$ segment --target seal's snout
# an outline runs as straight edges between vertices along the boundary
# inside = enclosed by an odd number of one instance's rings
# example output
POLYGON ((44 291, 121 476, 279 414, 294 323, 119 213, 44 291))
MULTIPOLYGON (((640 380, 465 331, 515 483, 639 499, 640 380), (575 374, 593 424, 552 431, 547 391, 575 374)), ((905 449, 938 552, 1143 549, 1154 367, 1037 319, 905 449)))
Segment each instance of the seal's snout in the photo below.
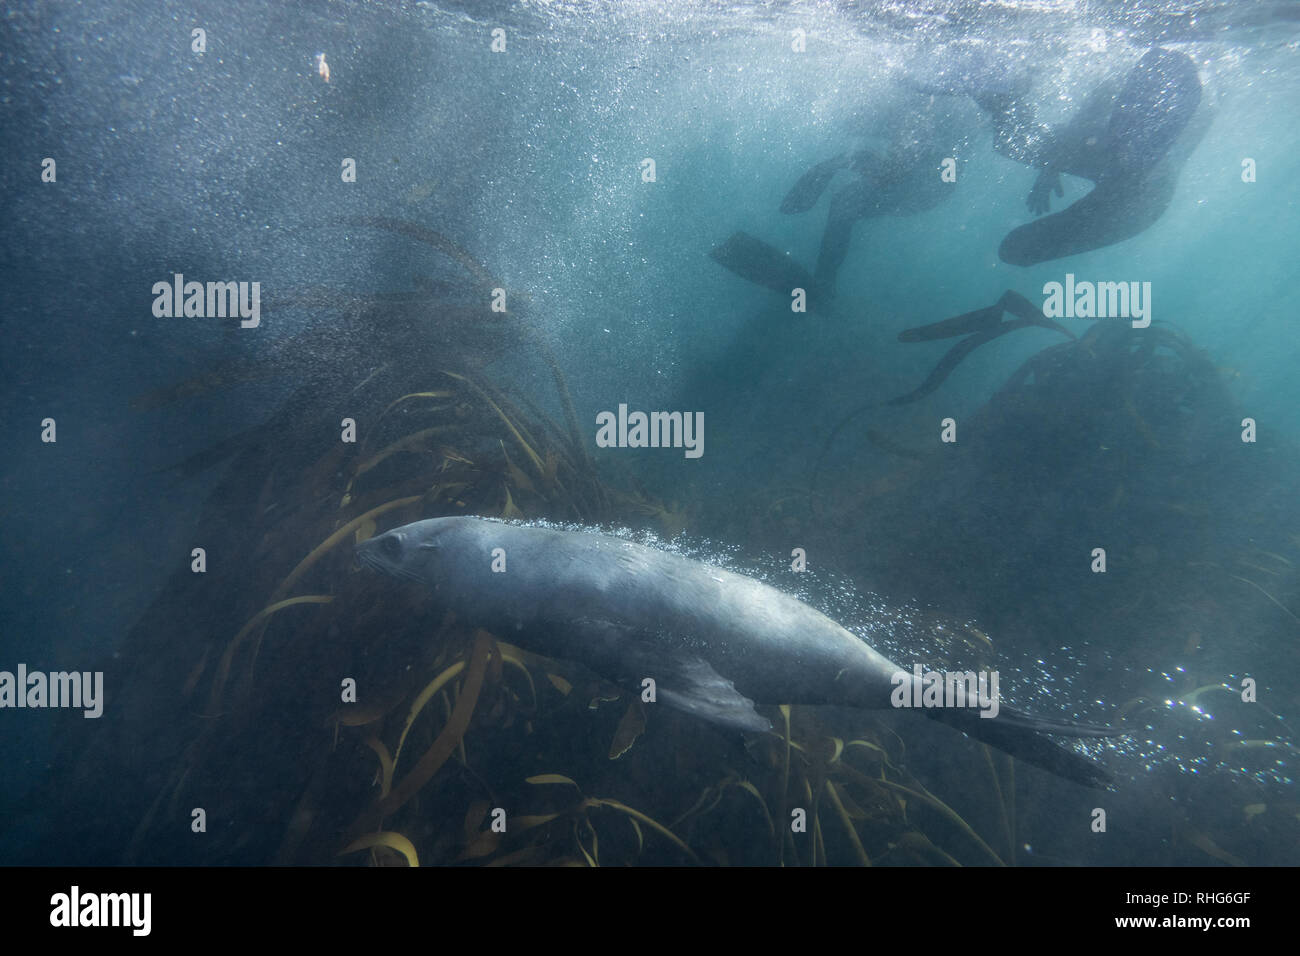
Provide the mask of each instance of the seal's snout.
POLYGON ((414 539, 401 529, 387 532, 367 540, 358 545, 355 551, 357 561, 364 567, 390 576, 403 577, 418 581, 424 580, 421 573, 425 563, 421 557, 423 549, 414 546, 414 539))
POLYGON ((361 566, 373 570, 380 570, 374 551, 373 546, 374 539, 370 538, 356 546, 354 554, 356 561, 361 566))
POLYGON ((391 572, 400 563, 403 551, 400 533, 389 532, 378 536, 370 538, 358 545, 355 552, 358 563, 372 570, 391 572))

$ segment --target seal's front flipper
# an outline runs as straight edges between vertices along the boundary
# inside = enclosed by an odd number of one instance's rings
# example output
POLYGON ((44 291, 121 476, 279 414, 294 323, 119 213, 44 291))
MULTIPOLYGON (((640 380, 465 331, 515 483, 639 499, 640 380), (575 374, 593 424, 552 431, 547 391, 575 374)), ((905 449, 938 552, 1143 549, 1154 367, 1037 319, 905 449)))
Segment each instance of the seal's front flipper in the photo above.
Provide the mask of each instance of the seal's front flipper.
POLYGON ((1115 728, 1070 724, 1066 722, 1038 718, 1001 705, 997 717, 981 718, 979 710, 971 708, 928 708, 923 711, 927 716, 961 731, 1010 755, 1061 777, 1092 788, 1106 789, 1113 779, 1101 766, 1079 753, 1059 746, 1043 734, 1050 733, 1073 736, 1103 737, 1121 735, 1115 728))
POLYGON ((849 159, 844 153, 819 163, 804 173, 786 195, 781 204, 780 211, 785 214, 795 214, 807 211, 815 205, 836 173, 849 165, 849 159))
POLYGON ((806 290, 808 308, 814 311, 824 311, 831 297, 810 273, 789 255, 741 231, 737 231, 722 244, 711 250, 709 254, 720 265, 744 279, 789 297, 795 288, 806 290))
POLYGON ((671 707, 718 724, 742 730, 760 732, 771 730, 771 722, 757 713, 753 702, 738 692, 732 682, 722 677, 705 661, 696 657, 686 657, 675 661, 660 680, 657 690, 658 698, 671 707))

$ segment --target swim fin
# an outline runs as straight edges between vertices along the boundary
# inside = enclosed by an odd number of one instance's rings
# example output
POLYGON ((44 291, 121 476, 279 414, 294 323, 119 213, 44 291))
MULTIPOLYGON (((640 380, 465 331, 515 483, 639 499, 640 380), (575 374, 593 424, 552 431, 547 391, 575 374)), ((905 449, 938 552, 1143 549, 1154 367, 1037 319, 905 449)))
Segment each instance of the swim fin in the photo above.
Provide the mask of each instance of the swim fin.
POLYGON ((736 231, 724 243, 710 251, 709 256, 725 268, 744 279, 789 297, 794 289, 799 288, 805 290, 808 308, 813 311, 823 311, 833 296, 830 291, 817 282, 814 276, 789 255, 742 231, 736 231))
POLYGON ((922 384, 909 393, 886 402, 887 405, 902 405, 915 401, 935 391, 963 359, 978 347, 1001 336, 1018 329, 1036 326, 1059 332, 1071 339, 1076 338, 1068 329, 1044 317, 1041 311, 1022 295, 1009 289, 994 305, 972 311, 950 319, 903 331, 898 336, 899 341, 906 342, 927 341, 971 333, 947 352, 922 384), (1001 322, 1003 313, 1009 313, 1018 317, 1010 321, 1001 322))

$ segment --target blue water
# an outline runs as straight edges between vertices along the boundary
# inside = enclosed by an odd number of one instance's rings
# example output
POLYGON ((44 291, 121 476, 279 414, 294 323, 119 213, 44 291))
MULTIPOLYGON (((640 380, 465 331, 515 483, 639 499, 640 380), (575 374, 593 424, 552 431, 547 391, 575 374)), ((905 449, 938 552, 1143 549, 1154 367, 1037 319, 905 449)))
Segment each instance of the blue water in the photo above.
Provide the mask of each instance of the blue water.
MULTIPOLYGON (((1066 863, 1296 863, 1294 820, 1261 839, 1248 830, 1255 806, 1294 807, 1295 646, 1300 637, 1300 517, 1293 504, 1300 432, 1293 270, 1300 243, 1300 24, 1284 4, 951 3, 435 3, 9 4, 0 23, 0 112, 6 161, 0 168, 3 455, 0 468, 0 668, 88 669, 114 653, 187 556, 224 464, 183 479, 167 467, 268 419, 298 385, 344 394, 393 358, 332 333, 338 312, 272 299, 325 288, 365 297, 455 275, 447 261, 400 234, 355 225, 359 216, 397 218, 450 236, 492 269, 566 373, 581 424, 618 407, 704 411, 706 454, 597 449, 590 426, 586 444, 612 485, 626 479, 689 510, 703 556, 740 548, 752 569, 781 567, 791 548, 813 544, 819 582, 804 593, 850 625, 877 598, 980 622, 1000 644, 1019 704, 1095 720, 1112 720, 1127 700, 1169 695, 1167 722, 1096 753, 1120 780, 1114 800, 1163 834, 1172 790, 1182 831, 1214 838, 1133 850, 1067 842, 1066 863), (1094 626, 1089 575, 1066 579, 1025 557, 1022 583, 981 578, 973 529, 950 562, 933 528, 899 545, 953 502, 892 497, 881 515, 862 490, 922 480, 863 436, 871 428, 912 447, 935 442, 941 418, 967 423, 1025 360, 1065 339, 1040 327, 1013 333, 973 352, 935 393, 912 405, 877 407, 917 387, 955 340, 903 345, 897 333, 989 305, 1010 288, 1035 302, 1068 272, 1081 279, 1150 281, 1154 319, 1175 324, 1218 370, 1230 398, 1259 425, 1259 443, 1241 446, 1237 421, 1220 422, 1208 460, 1243 453, 1201 508, 1196 540, 1179 539, 1179 511, 1122 532, 1248 582, 1209 609, 1176 596, 1133 617, 1134 634, 1094 626), (1023 204, 1035 174, 994 151, 989 118, 969 97, 917 94, 933 65, 975 48, 995 79, 1027 76, 1040 121, 1064 122, 1092 88, 1159 42, 1192 58, 1214 121, 1181 170, 1169 209, 1135 239, 1024 269, 998 260, 1001 237, 1032 218, 1023 204), (952 197, 927 211, 858 223, 830 313, 791 313, 787 298, 726 272, 707 253, 740 229, 813 268, 832 190, 804 215, 780 215, 781 198, 806 168, 839 153, 882 144, 919 109, 933 110, 960 166, 952 197), (220 319, 153 317, 151 286, 179 271, 192 278, 260 280, 264 323, 253 331, 220 319), (1247 763, 1210 739, 1176 702, 1192 687, 1256 676, 1270 716, 1224 706, 1245 737, 1271 740, 1268 759, 1247 763), (131 400, 242 356, 270 363, 266 377, 147 409, 131 400), (830 441, 834 426, 862 406, 875 406, 830 441), (58 443, 39 441, 44 418, 57 420, 58 443), (356 159, 357 182, 341 181, 342 158, 356 159), (40 181, 44 158, 57 161, 57 182, 40 181), (193 28, 206 31, 206 52, 191 50, 193 28), (492 29, 505 30, 506 51, 492 52, 492 29), (656 182, 642 181, 643 159, 655 160, 656 182), (1242 182, 1242 160, 1254 160, 1256 181, 1242 182), (1253 577, 1233 560, 1267 565, 1253 577)), ((0 861, 101 862, 118 851, 59 842, 76 798, 47 813, 40 795, 62 734, 50 712, 0 711, 0 801, 14 824, 0 838, 0 861)), ((556 416, 563 413, 537 345, 519 342, 491 361, 492 376, 556 416)), ((1014 540, 1089 549, 1093 502, 1073 488, 1014 540)), ((981 487, 961 514, 988 515, 1024 489, 981 487)), ((443 345, 434 337, 418 360, 439 369, 443 345)), ((1068 176, 1059 210, 1090 187, 1068 176)), ((1043 422, 1069 423, 1070 408, 1042 407, 1043 422)), ((1117 555, 1115 588, 1139 590, 1117 555)), ((1141 488, 1144 465, 1134 460, 1126 489, 1141 488)))

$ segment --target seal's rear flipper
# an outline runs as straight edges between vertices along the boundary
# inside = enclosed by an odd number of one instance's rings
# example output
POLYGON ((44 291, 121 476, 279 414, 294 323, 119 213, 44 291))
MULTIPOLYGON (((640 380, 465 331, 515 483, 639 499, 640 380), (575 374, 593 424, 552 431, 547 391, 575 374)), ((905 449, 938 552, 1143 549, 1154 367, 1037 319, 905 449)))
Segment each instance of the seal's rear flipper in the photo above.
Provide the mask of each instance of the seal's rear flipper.
POLYGON ((1119 736, 1122 732, 1114 728, 1039 718, 1012 709, 1003 705, 995 718, 982 718, 978 710, 971 708, 928 708, 923 711, 927 716, 961 731, 1014 757, 1061 777, 1092 788, 1105 789, 1112 783, 1112 777, 1098 764, 1076 752, 1059 746, 1044 735, 1048 733, 1070 736, 1102 737, 1119 736))
POLYGON ((817 202, 836 173, 849 165, 849 160, 845 153, 817 164, 803 174, 787 194, 781 203, 780 212, 784 214, 798 214, 811 209, 817 202))
POLYGON ((831 297, 810 273, 789 255, 741 231, 736 231, 724 243, 710 251, 709 256, 725 268, 744 279, 789 297, 794 289, 800 288, 806 291, 808 309, 823 312, 831 297))

